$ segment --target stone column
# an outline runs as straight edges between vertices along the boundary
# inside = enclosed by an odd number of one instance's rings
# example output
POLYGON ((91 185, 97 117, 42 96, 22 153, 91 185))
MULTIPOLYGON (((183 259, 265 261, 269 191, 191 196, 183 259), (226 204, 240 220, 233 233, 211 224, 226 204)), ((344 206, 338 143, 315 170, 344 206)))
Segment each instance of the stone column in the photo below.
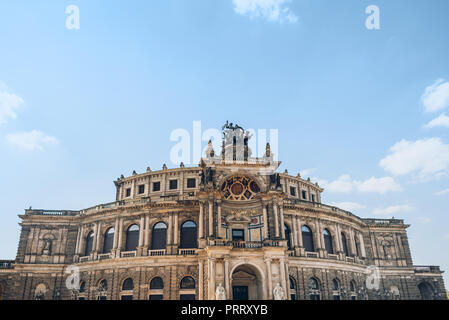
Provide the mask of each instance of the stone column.
POLYGON ((99 231, 98 224, 100 223, 96 222, 95 224, 94 231, 94 240, 92 245, 92 247, 93 245, 92 252, 95 252, 97 249, 97 242, 99 234, 98 235, 99 231))
POLYGON ((230 288, 231 288, 229 270, 229 258, 227 257, 226 256, 224 264, 225 282, 226 296, 229 301, 230 299, 230 288))
POLYGON ((145 218, 145 233, 144 246, 148 249, 149 244, 150 224, 150 219, 148 215, 145 218))
POLYGON ((199 260, 199 269, 198 278, 199 276, 198 283, 198 291, 199 295, 198 300, 203 300, 203 272, 204 274, 203 267, 203 261, 201 260, 199 260))
POLYGON ((263 240, 268 239, 268 224, 267 213, 267 209, 265 204, 263 204, 263 240))
POLYGON ((213 202, 210 198, 209 203, 208 221, 208 234, 210 237, 213 236, 213 202))
POLYGON ((291 224, 293 228, 292 237, 293 241, 292 244, 295 249, 298 245, 298 234, 297 229, 296 216, 292 215, 291 218, 291 224))
POLYGON ((359 236, 360 248, 361 252, 361 256, 364 258, 366 258, 366 253, 364 241, 363 235, 360 232, 359 236))
POLYGON ((84 239, 84 226, 81 225, 80 227, 78 248, 77 253, 81 256, 83 255, 84 239))
POLYGON ((302 229, 300 228, 302 228, 300 218, 301 217, 297 216, 297 220, 298 236, 298 243, 299 247, 303 247, 302 233, 302 229))
POLYGON ((283 259, 281 257, 280 262, 280 271, 281 275, 280 284, 283 289, 284 289, 284 292, 287 296, 288 291, 286 285, 286 279, 285 264, 283 259))
POLYGON ((221 213, 222 215, 221 201, 218 201, 217 204, 217 231, 216 238, 221 238, 221 213))
POLYGON ((203 207, 204 207, 202 202, 200 200, 199 205, 199 222, 198 220, 199 228, 199 238, 203 238, 204 236, 204 228, 203 224, 204 220, 204 211, 203 207))
POLYGON ((284 240, 285 238, 285 230, 284 225, 285 227, 284 218, 283 204, 282 202, 279 206, 280 210, 279 212, 280 216, 280 226, 281 236, 284 240))
POLYGON ((175 213, 174 214, 174 227, 173 232, 174 234, 173 239, 173 243, 175 246, 179 244, 178 233, 179 228, 178 223, 178 217, 179 213, 177 212, 175 213))
POLYGON ((350 247, 350 251, 353 256, 356 256, 355 241, 353 230, 351 227, 349 230, 349 237, 350 237, 349 241, 350 247))
POLYGON ((266 258, 263 260, 265 260, 267 271, 267 284, 268 296, 267 294, 268 300, 272 300, 273 299, 272 284, 271 264, 271 258, 266 258))
POLYGON ((114 233, 113 248, 114 250, 117 249, 118 244, 119 222, 119 218, 117 217, 115 222, 114 233))
POLYGON ((215 284, 215 258, 211 258, 210 261, 210 273, 209 271, 210 277, 210 282, 209 289, 210 287, 209 297, 211 300, 215 300, 215 289, 216 291, 215 284))
POLYGON ((278 210, 277 205, 274 201, 273 205, 274 215, 274 219, 275 237, 278 238, 279 238, 279 227, 278 210))
POLYGON ((173 225, 173 214, 171 213, 169 213, 168 223, 167 238, 167 246, 171 246, 172 245, 172 241, 173 225))
POLYGON ((76 255, 80 254, 79 253, 80 240, 81 232, 81 227, 78 228, 76 243, 75 252, 76 255))
POLYGON ((119 227, 118 240, 118 244, 117 248, 120 252, 122 248, 122 242, 123 226, 123 219, 121 218, 119 222, 119 227))

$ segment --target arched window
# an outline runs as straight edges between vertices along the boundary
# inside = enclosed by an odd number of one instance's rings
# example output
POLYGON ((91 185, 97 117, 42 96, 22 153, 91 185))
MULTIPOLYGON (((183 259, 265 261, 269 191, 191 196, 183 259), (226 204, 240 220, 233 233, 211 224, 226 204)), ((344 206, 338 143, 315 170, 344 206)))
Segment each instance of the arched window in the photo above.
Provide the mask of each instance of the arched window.
POLYGON ((340 300, 340 281, 336 278, 335 277, 332 281, 332 285, 333 299, 336 300, 340 300))
POLYGON ((86 239, 85 252, 85 256, 89 256, 92 251, 93 247, 94 237, 94 232, 92 231, 87 235, 86 239))
POLYGON ((321 293, 320 288, 320 286, 318 280, 315 278, 310 278, 309 283, 309 290, 310 300, 320 300, 321 293))
POLYGON ((125 251, 135 251, 137 248, 139 240, 139 226, 135 224, 133 224, 127 229, 126 236, 126 247, 125 251))
POLYGON ((154 250, 159 250, 166 249, 166 244, 167 228, 166 224, 162 222, 159 222, 153 226, 151 249, 154 250))
POLYGON ((198 247, 197 242, 197 226, 195 222, 191 221, 187 221, 182 224, 181 228, 180 237, 180 248, 183 249, 187 249, 196 248, 198 247))
POLYGON ((104 279, 100 281, 98 287, 98 300, 106 300, 107 294, 108 285, 107 284, 107 280, 104 279))
POLYGON ((350 296, 351 300, 356 300, 356 284, 354 280, 353 279, 350 283, 350 296))
POLYGON ((188 276, 182 279, 180 283, 180 300, 195 300, 196 296, 195 294, 195 290, 196 286, 195 281, 192 277, 188 276))
POLYGON ((311 230, 308 226, 304 225, 301 229, 302 231, 302 235, 303 245, 305 249, 305 251, 312 252, 316 251, 315 250, 314 247, 313 234, 311 230))
POLYGON ((333 241, 332 236, 329 231, 328 229, 324 229, 323 232, 324 240, 325 244, 325 248, 326 250, 329 254, 333 254, 334 252, 333 245, 333 241))
POLYGON ((104 253, 110 253, 113 247, 114 238, 114 234, 115 232, 114 228, 109 228, 106 232, 104 238, 103 254, 104 253))
POLYGON ((290 294, 291 300, 296 300, 296 282, 294 278, 290 276, 289 278, 289 282, 290 294))
POLYGON ((86 291, 86 282, 81 282, 80 286, 79 293, 85 293, 86 291))
POLYGON ((161 277, 156 277, 152 279, 150 283, 150 291, 149 300, 163 300, 163 293, 164 285, 163 281, 161 277))
POLYGON ((133 280, 132 278, 128 278, 124 280, 122 284, 122 289, 120 294, 121 296, 121 300, 133 300, 133 293, 134 285, 133 280))
POLYGON ((345 235, 342 231, 341 235, 343 250, 346 256, 349 256, 349 252, 347 244, 347 240, 345 235))
POLYGON ((285 238, 287 239, 287 245, 289 250, 292 250, 291 235, 291 233, 289 227, 286 225, 284 225, 285 238))

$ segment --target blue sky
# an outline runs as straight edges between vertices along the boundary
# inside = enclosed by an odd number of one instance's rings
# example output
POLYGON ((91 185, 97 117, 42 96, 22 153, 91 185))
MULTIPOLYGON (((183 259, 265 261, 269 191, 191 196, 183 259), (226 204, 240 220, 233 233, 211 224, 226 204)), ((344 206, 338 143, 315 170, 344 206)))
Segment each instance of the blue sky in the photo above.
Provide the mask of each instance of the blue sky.
POLYGON ((203 129, 220 127, 227 119, 249 128, 278 129, 281 169, 313 178, 326 188, 322 201, 344 207, 363 217, 402 218, 411 224, 408 232, 415 264, 439 265, 449 271, 449 219, 447 214, 449 190, 449 60, 448 21, 449 1, 381 1, 255 0, 133 1, 126 4, 122 1, 28 1, 0 2, 0 177, 2 231, 0 235, 0 258, 14 258, 19 236, 18 215, 27 207, 54 209, 79 209, 114 200, 115 193, 112 181, 122 174, 161 168, 165 162, 170 167, 171 132, 180 127, 192 132, 192 121, 201 120, 203 129), (367 30, 365 8, 374 4, 380 8, 380 30, 367 30), (66 29, 66 7, 73 4, 80 8, 80 30, 66 29))

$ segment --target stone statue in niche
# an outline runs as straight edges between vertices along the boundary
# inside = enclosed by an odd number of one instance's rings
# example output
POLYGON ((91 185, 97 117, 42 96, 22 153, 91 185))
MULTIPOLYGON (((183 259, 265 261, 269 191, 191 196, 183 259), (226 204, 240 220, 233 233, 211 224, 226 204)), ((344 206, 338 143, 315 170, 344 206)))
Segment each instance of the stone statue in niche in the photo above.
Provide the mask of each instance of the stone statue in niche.
POLYGON ((42 251, 42 255, 50 256, 51 255, 52 247, 52 239, 48 238, 44 239, 44 246, 42 251))
POLYGON ((273 292, 274 300, 285 300, 285 294, 283 289, 280 285, 280 283, 278 283, 274 289, 273 292))
POLYGON ((275 190, 281 187, 281 179, 279 174, 278 173, 274 173, 276 174, 270 175, 270 188, 271 190, 275 190))
POLYGON ((226 300, 226 293, 225 289, 222 285, 221 283, 217 286, 215 296, 216 300, 226 300))

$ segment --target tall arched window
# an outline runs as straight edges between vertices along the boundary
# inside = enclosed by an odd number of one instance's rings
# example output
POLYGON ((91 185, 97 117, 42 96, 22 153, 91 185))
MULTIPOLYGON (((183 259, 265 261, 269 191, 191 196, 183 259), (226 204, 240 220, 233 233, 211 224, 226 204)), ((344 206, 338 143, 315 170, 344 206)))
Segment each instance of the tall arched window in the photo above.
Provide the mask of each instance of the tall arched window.
POLYGON ((313 234, 311 230, 308 226, 304 225, 301 229, 302 231, 302 235, 303 245, 305 249, 305 251, 312 252, 316 251, 315 250, 314 247, 313 234))
POLYGON ((94 232, 92 231, 87 235, 86 239, 85 252, 85 256, 89 256, 92 251, 93 247, 94 237, 94 232))
POLYGON ((286 225, 284 225, 285 238, 287 239, 287 245, 289 250, 292 250, 291 235, 291 233, 289 227, 286 225))
POLYGON ((336 300, 340 300, 340 281, 336 278, 335 277, 332 281, 332 285, 333 299, 336 300))
POLYGON ((98 291, 98 300, 106 300, 107 294, 108 285, 107 284, 107 280, 104 279, 99 282, 98 291))
POLYGON ((126 236, 126 246, 125 251, 135 251, 137 248, 139 240, 139 226, 135 224, 133 224, 127 229, 126 236))
POLYGON ((196 296, 195 294, 195 290, 196 286, 195 281, 192 277, 188 276, 182 279, 180 283, 180 300, 195 300, 196 296))
POLYGON ((425 282, 421 282, 418 286, 421 296, 422 300, 433 300, 434 298, 434 290, 432 286, 427 282, 423 281, 425 282))
POLYGON ((121 296, 121 300, 133 300, 133 295, 134 285, 133 280, 132 278, 128 278, 123 281, 120 296, 121 296))
POLYGON ((319 283, 317 279, 315 278, 310 278, 309 283, 309 292, 310 300, 320 300, 320 298, 321 292, 319 283))
POLYGON ((166 224, 162 222, 159 222, 153 226, 151 249, 154 250, 159 250, 166 249, 166 244, 167 228, 166 224))
POLYGON ((290 294, 291 300, 296 300, 296 282, 294 278, 290 276, 289 278, 289 282, 290 294))
POLYGON ((345 235, 342 231, 341 235, 342 241, 343 250, 346 256, 349 256, 349 252, 347 244, 347 240, 345 235))
POLYGON ((324 240, 325 244, 325 248, 326 250, 329 254, 333 254, 334 252, 333 245, 333 241, 332 236, 328 229, 324 229, 323 232, 324 240))
POLYGON ((196 248, 198 247, 197 242, 197 225, 192 221, 187 221, 182 224, 181 228, 180 239, 180 248, 183 249, 187 249, 196 248))
POLYGON ((356 300, 356 284, 354 280, 353 279, 350 283, 350 296, 351 300, 356 300))
POLYGON ((156 277, 152 279, 150 283, 150 291, 149 300, 163 300, 163 293, 164 285, 163 281, 161 277, 156 277))
POLYGON ((106 232, 104 238, 103 253, 110 253, 113 247, 114 238, 114 234, 115 232, 114 228, 109 228, 106 232))

